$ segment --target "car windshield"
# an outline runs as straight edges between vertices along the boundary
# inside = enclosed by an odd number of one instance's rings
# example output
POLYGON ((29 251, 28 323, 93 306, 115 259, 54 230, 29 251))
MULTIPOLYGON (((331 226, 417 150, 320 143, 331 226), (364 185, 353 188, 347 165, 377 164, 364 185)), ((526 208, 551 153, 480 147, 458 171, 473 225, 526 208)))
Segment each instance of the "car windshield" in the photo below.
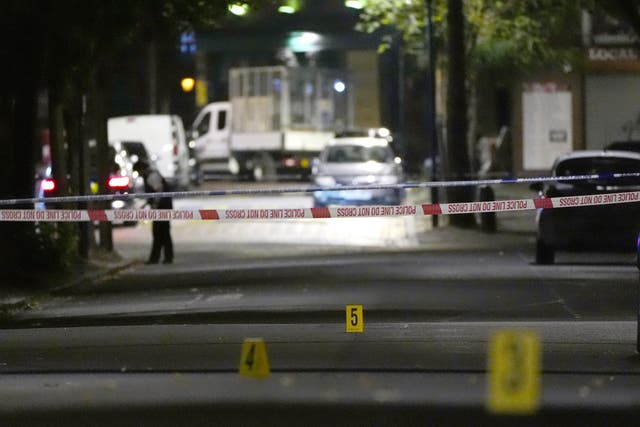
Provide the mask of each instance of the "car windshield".
POLYGON ((640 141, 619 141, 609 144, 605 149, 612 150, 618 150, 625 151, 640 152, 640 141))
MULTIPOLYGON (((597 156, 595 157, 577 158, 564 160, 557 165, 555 170, 556 176, 574 176, 583 175, 614 174, 632 174, 640 172, 640 159, 634 159, 597 156)), ((588 181, 594 183, 610 183, 614 185, 637 185, 640 181, 639 177, 628 177, 626 178, 613 178, 588 181)))
POLYGON ((640 411, 640 152, 640 77, 640 0, 203 0, 53 1, 3 0, 0 16, 0 280, 0 425, 125 425, 480 425, 633 424, 640 411))
POLYGON ((391 150, 387 147, 381 146, 345 145, 341 145, 339 146, 334 146, 327 149, 326 160, 330 163, 359 163, 373 161, 371 162, 383 163, 392 161, 393 157, 391 150))

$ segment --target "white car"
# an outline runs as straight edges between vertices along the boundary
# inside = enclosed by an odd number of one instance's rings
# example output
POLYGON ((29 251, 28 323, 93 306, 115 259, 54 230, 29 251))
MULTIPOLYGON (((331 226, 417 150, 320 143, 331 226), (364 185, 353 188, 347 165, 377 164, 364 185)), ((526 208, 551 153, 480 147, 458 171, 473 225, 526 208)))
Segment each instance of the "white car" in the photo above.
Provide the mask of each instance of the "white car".
MULTIPOLYGON (((336 138, 322 151, 313 168, 313 178, 316 185, 322 187, 379 185, 398 184, 404 182, 404 174, 401 164, 401 159, 394 154, 387 139, 375 137, 355 137, 351 138, 336 138)), ((402 202, 405 193, 402 189, 392 188, 390 189, 369 189, 326 191, 314 192, 314 206, 321 207, 332 205, 354 205, 375 204, 396 205, 402 202)))

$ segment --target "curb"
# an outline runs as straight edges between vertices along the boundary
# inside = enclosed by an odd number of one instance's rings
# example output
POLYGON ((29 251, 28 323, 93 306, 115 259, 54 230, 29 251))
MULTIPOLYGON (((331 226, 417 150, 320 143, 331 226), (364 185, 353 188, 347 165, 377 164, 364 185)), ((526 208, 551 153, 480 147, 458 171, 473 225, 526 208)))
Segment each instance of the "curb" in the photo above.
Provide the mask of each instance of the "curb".
POLYGON ((58 292, 74 287, 86 282, 96 281, 118 273, 142 262, 138 260, 129 260, 112 267, 100 268, 96 271, 84 273, 78 277, 72 277, 69 281, 46 290, 29 295, 8 298, 16 301, 8 303, 0 302, 0 313, 7 315, 12 311, 21 310, 30 307, 32 301, 41 298, 53 295, 58 292))
POLYGON ((143 262, 139 260, 128 260, 120 264, 110 268, 100 269, 97 271, 88 273, 72 279, 68 282, 54 287, 48 290, 47 294, 51 295, 61 291, 66 290, 86 282, 91 282, 104 279, 109 276, 114 275, 135 265, 141 264, 143 262))

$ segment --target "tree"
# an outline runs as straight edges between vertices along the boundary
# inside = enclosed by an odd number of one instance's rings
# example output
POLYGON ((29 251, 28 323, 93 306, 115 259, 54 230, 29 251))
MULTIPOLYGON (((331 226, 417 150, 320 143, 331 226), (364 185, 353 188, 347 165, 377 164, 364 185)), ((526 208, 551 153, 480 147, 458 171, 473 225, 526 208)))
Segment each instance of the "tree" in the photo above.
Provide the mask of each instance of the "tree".
MULTIPOLYGON (((166 43, 174 42, 178 33, 188 28, 203 27, 212 28, 226 11, 227 2, 180 0, 132 0, 125 2, 114 0, 65 0, 59 1, 5 0, 0 18, 0 59, 3 65, 0 83, 0 157, 8 160, 0 170, 0 199, 29 197, 33 195, 33 169, 39 148, 37 137, 37 102, 39 93, 48 93, 49 105, 48 123, 43 125, 51 129, 54 160, 54 174, 60 184, 61 194, 80 194, 86 181, 82 174, 72 173, 73 179, 68 180, 67 159, 78 155, 77 151, 86 144, 85 136, 90 133, 98 142, 98 156, 102 161, 99 174, 106 183, 107 138, 106 119, 109 115, 107 97, 111 84, 111 71, 128 50, 134 48, 139 40, 154 40, 162 35, 166 43), (94 123, 91 129, 78 128, 78 123, 94 123), (89 121, 83 116, 87 111, 93 116, 89 121)), ((59 243, 62 227, 53 230, 51 241, 43 242, 43 231, 32 223, 4 223, 0 224, 0 268, 6 276, 23 275, 25 271, 45 271, 44 263, 53 259, 50 252, 59 243)), ((102 235, 106 242, 110 240, 110 228, 105 226, 102 235)))
MULTIPOLYGON (((473 170, 473 144, 475 137, 476 120, 475 116, 476 90, 480 77, 490 75, 494 80, 501 80, 507 83, 519 73, 535 69, 564 69, 576 67, 579 58, 580 20, 582 9, 591 5, 591 2, 578 0, 563 2, 548 0, 497 1, 492 0, 433 0, 433 20, 436 43, 441 53, 446 49, 446 55, 440 55, 439 66, 447 70, 447 132, 446 151, 449 157, 445 161, 445 178, 454 179, 469 177, 473 170)), ((424 31, 426 27, 425 0, 369 0, 361 16, 360 29, 370 32, 392 26, 402 32, 409 52, 419 55, 424 51, 424 31)), ((451 200, 471 197, 468 192, 455 190, 448 193, 451 200)))

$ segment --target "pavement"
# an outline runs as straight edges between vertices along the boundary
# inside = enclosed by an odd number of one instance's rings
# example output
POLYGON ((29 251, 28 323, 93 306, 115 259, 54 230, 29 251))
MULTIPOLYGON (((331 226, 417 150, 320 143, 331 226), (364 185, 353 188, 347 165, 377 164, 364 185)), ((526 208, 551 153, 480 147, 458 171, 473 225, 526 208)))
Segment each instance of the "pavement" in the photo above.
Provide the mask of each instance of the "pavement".
MULTIPOLYGON (((196 239, 221 239, 216 257, 226 259, 260 257, 286 257, 308 253, 338 256, 342 253, 426 250, 472 250, 490 247, 508 248, 514 245, 522 245, 523 238, 533 243, 535 228, 535 212, 502 213, 498 215, 498 230, 492 234, 475 229, 463 229, 449 226, 447 217, 438 217, 439 227, 431 227, 431 217, 417 218, 411 217, 391 218, 395 223, 381 232, 375 231, 383 228, 370 224, 367 228, 368 234, 365 240, 349 232, 355 229, 349 220, 341 221, 340 241, 328 240, 324 244, 306 245, 285 243, 293 231, 289 229, 276 229, 284 223, 274 224, 275 229, 268 232, 274 239, 258 244, 240 241, 230 244, 227 237, 238 235, 233 229, 233 223, 224 225, 227 234, 207 235, 196 232, 190 234, 196 239), (392 229, 394 233, 410 237, 401 239, 394 238, 387 229, 392 229)), ((89 283, 101 281, 143 261, 140 254, 146 253, 149 243, 149 233, 139 233, 135 236, 125 235, 129 249, 110 255, 94 255, 89 263, 77 265, 65 275, 48 277, 48 286, 34 289, 18 284, 0 287, 0 313, 5 313, 38 304, 38 300, 58 291, 89 283), (144 240, 135 241, 136 236, 143 236, 144 240)), ((510 184, 495 187, 496 199, 513 199, 530 198, 535 195, 526 185, 510 184)), ((313 224, 319 237, 326 234, 326 225, 329 220, 323 220, 313 224)), ((191 263, 202 261, 201 257, 212 257, 208 247, 207 254, 199 253, 190 254, 191 263)), ((426 191, 421 194, 415 194, 407 203, 423 202, 426 197, 426 191)), ((309 230, 308 225, 303 232, 306 237, 309 230)), ((127 229, 120 229, 119 233, 128 233, 127 229)), ((149 224, 142 224, 138 227, 148 228, 149 224)), ((372 217, 371 221, 380 220, 372 217)))
POLYGON ((88 263, 78 263, 72 266, 69 271, 62 273, 48 276, 45 282, 41 280, 34 284, 25 285, 24 283, 4 282, 0 283, 0 316, 6 315, 12 312, 37 305, 39 300, 46 297, 52 293, 84 284, 102 280, 108 277, 139 263, 140 260, 124 258, 116 253, 107 255, 95 253, 88 263))

